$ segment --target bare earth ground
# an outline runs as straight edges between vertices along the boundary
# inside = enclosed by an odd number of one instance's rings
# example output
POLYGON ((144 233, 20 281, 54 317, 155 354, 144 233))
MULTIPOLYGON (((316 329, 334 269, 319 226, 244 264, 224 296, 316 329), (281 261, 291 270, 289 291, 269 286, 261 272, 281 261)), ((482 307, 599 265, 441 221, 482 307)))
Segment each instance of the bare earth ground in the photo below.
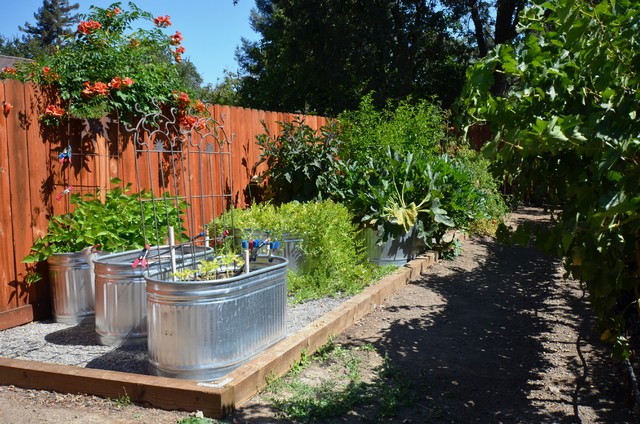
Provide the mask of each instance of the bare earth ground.
MULTIPOLYGON (((399 291, 373 312, 334 340, 334 344, 347 350, 351 358, 357 357, 362 382, 372 388, 373 398, 357 403, 345 413, 323 422, 370 422, 376 420, 407 423, 444 422, 471 423, 617 423, 634 422, 626 403, 622 380, 595 331, 585 294, 576 282, 563 279, 559 263, 541 254, 535 248, 507 247, 490 238, 473 237, 463 241, 463 254, 453 261, 441 261, 419 280, 399 291), (401 398, 390 416, 384 417, 383 392, 390 384, 403 386, 398 388, 401 398), (387 380, 388 371, 393 371, 395 379, 387 380)), ((0 386, 0 423, 173 423, 189 414, 145 408, 88 396, 60 394, 0 386)), ((287 386, 279 390, 272 388, 250 400, 225 421, 232 422, 285 422, 270 400, 288 398, 287 386)), ((312 384, 328 381, 335 386, 341 385, 348 370, 335 361, 312 362, 296 375, 287 377, 284 381, 298 380, 312 384)), ((540 211, 525 208, 513 216, 514 220, 542 220, 540 211)))

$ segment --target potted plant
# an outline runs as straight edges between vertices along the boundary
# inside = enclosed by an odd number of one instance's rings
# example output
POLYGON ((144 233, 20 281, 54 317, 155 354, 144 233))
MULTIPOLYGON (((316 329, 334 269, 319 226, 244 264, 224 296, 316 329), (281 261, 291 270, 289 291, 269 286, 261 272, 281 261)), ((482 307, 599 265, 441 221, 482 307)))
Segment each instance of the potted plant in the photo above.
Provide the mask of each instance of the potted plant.
POLYGON ((349 205, 361 227, 361 236, 370 261, 381 265, 386 264, 402 265, 411 259, 423 249, 437 244, 448 229, 454 225, 441 205, 442 192, 439 187, 439 176, 431 170, 428 157, 411 153, 401 154, 389 148, 382 164, 372 157, 368 162, 346 161, 344 172, 346 184, 350 184, 351 188, 343 192, 343 201, 349 205))
POLYGON ((221 250, 212 257, 208 257, 196 262, 178 264, 176 269, 163 269, 145 275, 148 311, 148 335, 147 344, 149 372, 154 375, 196 380, 213 380, 231 371, 285 337, 287 290, 286 271, 287 261, 284 257, 258 255, 248 263, 237 252, 221 250))
MULTIPOLYGON (((67 214, 54 216, 50 220, 47 233, 33 244, 30 254, 23 259, 24 264, 47 261, 52 294, 53 317, 55 321, 71 324, 76 324, 95 316, 95 281, 93 268, 98 249, 103 252, 122 252, 128 249, 141 249, 148 243, 155 243, 159 240, 145 240, 142 234, 141 205, 148 208, 142 200, 149 195, 143 192, 132 195, 128 194, 131 184, 121 188, 116 186, 106 194, 104 203, 100 199, 100 194, 71 194, 69 199, 74 211, 67 214)), ((151 225, 152 215, 148 209, 147 225, 151 225)), ((112 184, 120 184, 120 180, 112 178, 112 184)), ((168 213, 175 215, 175 210, 168 213)))
MULTIPOLYGON (((288 269, 294 271, 302 271, 305 267, 305 257, 302 246, 303 242, 301 235, 297 234, 295 228, 296 216, 292 213, 279 213, 280 208, 270 203, 255 204, 245 210, 233 209, 214 220, 209 226, 213 237, 216 229, 225 227, 226 222, 234 226, 231 239, 235 248, 240 250, 242 241, 255 242, 264 245, 257 250, 262 254, 267 254, 267 241, 278 243, 278 255, 288 258, 288 269)), ((220 239, 220 233, 216 237, 220 239)))
POLYGON ((218 227, 226 223, 245 230, 235 230, 236 246, 240 244, 238 240, 257 238, 268 236, 280 242, 277 254, 286 257, 290 262, 295 262, 294 266, 289 266, 288 279, 289 299, 296 303, 326 296, 340 296, 354 294, 374 280, 380 270, 367 262, 359 243, 357 226, 353 224, 354 216, 345 205, 329 200, 300 203, 295 201, 276 205, 271 203, 263 204, 255 204, 246 209, 229 211, 216 220, 218 227))

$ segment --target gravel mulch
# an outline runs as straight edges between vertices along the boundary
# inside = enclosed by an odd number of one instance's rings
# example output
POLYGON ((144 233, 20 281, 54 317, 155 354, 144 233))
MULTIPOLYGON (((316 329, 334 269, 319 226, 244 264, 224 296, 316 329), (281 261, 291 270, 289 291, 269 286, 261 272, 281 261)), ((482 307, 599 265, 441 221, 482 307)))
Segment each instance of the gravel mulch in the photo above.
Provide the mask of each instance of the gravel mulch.
MULTIPOLYGON (((22 326, 0 331, 0 357, 36 361, 48 363, 70 365, 82 367, 142 374, 147 374, 147 352, 146 345, 117 347, 100 345, 97 340, 93 321, 89 321, 78 325, 70 325, 46 321, 33 322, 22 326)), ((331 310, 347 299, 345 298, 326 298, 288 306, 287 311, 287 336, 294 334, 305 326, 331 310)))

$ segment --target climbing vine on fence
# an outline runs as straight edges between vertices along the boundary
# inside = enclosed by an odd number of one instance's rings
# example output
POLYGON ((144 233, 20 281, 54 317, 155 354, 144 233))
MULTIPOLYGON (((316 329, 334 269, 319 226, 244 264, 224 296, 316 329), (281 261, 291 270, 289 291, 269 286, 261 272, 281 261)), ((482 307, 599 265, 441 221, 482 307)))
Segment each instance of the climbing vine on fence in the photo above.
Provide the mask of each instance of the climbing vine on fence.
POLYGON ((638 301, 640 250, 640 97, 638 91, 640 84, 640 10, 635 3, 627 0, 605 0, 598 3, 567 0, 547 1, 536 0, 521 16, 519 41, 513 46, 501 45, 468 71, 468 83, 461 101, 472 123, 487 123, 492 130, 493 138, 484 148, 511 180, 517 196, 532 186, 545 187, 546 202, 558 205, 557 221, 552 229, 538 234, 538 242, 548 250, 564 258, 568 272, 585 283, 594 309, 602 327, 602 339, 613 342, 616 355, 623 358, 630 356, 629 323, 637 320, 640 309, 638 301), (514 85, 505 96, 495 97, 490 90, 495 72, 504 72, 514 85))

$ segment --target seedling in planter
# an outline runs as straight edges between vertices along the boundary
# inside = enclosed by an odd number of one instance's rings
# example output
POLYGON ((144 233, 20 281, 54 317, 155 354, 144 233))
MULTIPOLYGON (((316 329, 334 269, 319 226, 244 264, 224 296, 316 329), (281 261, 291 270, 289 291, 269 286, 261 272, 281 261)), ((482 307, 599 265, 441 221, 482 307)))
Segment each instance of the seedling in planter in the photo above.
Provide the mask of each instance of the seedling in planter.
POLYGON ((234 253, 228 253, 209 260, 201 260, 197 269, 187 268, 173 272, 172 276, 176 278, 180 281, 199 280, 212 280, 232 277, 238 275, 242 270, 245 261, 239 256, 234 253))

